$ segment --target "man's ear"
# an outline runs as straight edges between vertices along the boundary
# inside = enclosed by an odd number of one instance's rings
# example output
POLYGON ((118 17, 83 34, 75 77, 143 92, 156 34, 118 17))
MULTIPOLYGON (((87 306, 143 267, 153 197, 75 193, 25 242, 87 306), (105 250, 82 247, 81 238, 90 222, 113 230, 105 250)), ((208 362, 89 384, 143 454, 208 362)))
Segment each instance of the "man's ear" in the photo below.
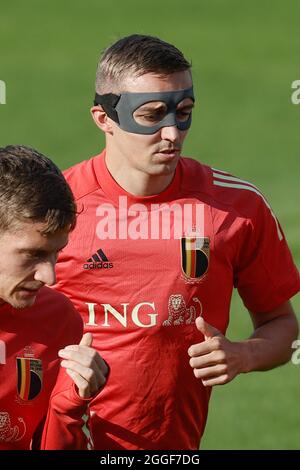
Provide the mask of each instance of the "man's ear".
POLYGON ((108 117, 106 113, 100 105, 96 105, 98 106, 93 106, 90 110, 91 115, 95 123, 103 132, 107 133, 112 134, 113 130, 113 127, 112 127, 110 118, 108 117))

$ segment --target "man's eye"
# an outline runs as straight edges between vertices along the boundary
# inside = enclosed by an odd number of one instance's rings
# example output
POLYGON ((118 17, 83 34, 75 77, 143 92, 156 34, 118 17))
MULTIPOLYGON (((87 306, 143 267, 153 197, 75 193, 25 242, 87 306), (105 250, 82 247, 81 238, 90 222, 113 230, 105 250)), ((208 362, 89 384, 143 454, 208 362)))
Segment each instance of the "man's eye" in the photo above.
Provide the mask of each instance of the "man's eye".
POLYGON ((25 258, 26 256, 26 259, 32 260, 36 260, 42 258, 42 256, 38 253, 26 253, 25 258))
POLYGON ((161 115, 157 114, 153 115, 148 115, 144 116, 145 119, 149 121, 156 121, 161 119, 161 115))
POLYGON ((135 120, 138 124, 145 125, 151 125, 155 123, 160 122, 165 116, 166 111, 163 109, 160 110, 155 111, 151 112, 148 112, 144 114, 140 113, 139 115, 138 113, 133 115, 135 120))
POLYGON ((164 116, 165 113, 163 112, 156 112, 158 113, 149 114, 141 116, 143 118, 149 121, 157 121, 161 120, 164 116))
POLYGON ((33 252, 27 252, 29 253, 25 253, 25 257, 28 259, 34 259, 38 258, 38 254, 33 252))
POLYGON ((187 121, 191 115, 191 112, 193 111, 184 111, 178 110, 176 113, 178 119, 180 120, 187 121))
POLYGON ((39 261, 39 258, 32 253, 24 253, 19 259, 21 264, 25 266, 32 265, 32 263, 35 263, 39 261))
POLYGON ((47 253, 39 252, 27 252, 29 253, 25 253, 25 258, 29 260, 42 260, 46 258, 47 257, 47 253))

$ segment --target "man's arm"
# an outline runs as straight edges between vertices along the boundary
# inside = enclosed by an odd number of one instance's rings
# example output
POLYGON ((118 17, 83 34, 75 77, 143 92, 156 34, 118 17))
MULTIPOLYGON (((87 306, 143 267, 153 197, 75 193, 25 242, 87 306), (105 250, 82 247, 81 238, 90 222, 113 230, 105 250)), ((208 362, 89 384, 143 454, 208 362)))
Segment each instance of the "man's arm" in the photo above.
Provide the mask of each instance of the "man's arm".
POLYGON ((258 313, 250 312, 254 327, 254 331, 249 339, 238 342, 229 341, 224 335, 215 328, 207 323, 200 316, 196 320, 197 329, 204 335, 204 341, 193 345, 189 348, 190 364, 194 371, 195 376, 201 380, 205 386, 210 386, 228 383, 237 375, 244 372, 267 370, 283 364, 289 360, 292 354, 291 344, 298 336, 298 322, 290 302, 288 300, 269 313, 258 313))
POLYGON ((51 395, 48 412, 41 441, 41 450, 87 450, 93 448, 92 440, 89 429, 89 410, 88 406, 90 402, 102 389, 106 382, 109 371, 107 364, 95 350, 91 347, 92 339, 92 335, 88 333, 83 336, 79 345, 74 345, 68 346, 59 352, 59 356, 64 358, 61 364, 62 367, 59 374, 56 385, 51 395))
POLYGON ((285 363, 290 360, 292 353, 291 345, 298 335, 298 322, 290 301, 284 303, 271 312, 262 314, 251 312, 250 313, 254 327, 254 331, 250 338, 244 342, 245 368, 242 372, 268 370, 285 363))

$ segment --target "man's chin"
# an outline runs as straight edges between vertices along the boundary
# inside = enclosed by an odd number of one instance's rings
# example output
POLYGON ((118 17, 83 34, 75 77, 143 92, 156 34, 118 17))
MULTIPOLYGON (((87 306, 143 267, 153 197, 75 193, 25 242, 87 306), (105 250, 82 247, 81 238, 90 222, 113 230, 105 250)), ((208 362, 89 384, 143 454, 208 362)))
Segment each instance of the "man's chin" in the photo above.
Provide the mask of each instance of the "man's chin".
POLYGON ((166 176, 174 173, 175 170, 178 163, 178 160, 174 160, 170 162, 156 162, 151 169, 151 172, 152 176, 166 176))

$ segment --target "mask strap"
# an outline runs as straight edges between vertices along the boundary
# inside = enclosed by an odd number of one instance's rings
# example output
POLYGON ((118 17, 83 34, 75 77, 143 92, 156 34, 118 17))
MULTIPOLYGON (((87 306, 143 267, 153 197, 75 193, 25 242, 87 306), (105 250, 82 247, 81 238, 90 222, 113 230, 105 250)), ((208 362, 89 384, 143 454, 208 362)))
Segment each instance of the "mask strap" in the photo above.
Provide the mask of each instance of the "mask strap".
POLYGON ((119 120, 117 112, 115 108, 121 96, 122 95, 116 95, 111 93, 102 95, 95 93, 94 105, 101 105, 106 113, 112 120, 118 124, 119 124, 119 120))

